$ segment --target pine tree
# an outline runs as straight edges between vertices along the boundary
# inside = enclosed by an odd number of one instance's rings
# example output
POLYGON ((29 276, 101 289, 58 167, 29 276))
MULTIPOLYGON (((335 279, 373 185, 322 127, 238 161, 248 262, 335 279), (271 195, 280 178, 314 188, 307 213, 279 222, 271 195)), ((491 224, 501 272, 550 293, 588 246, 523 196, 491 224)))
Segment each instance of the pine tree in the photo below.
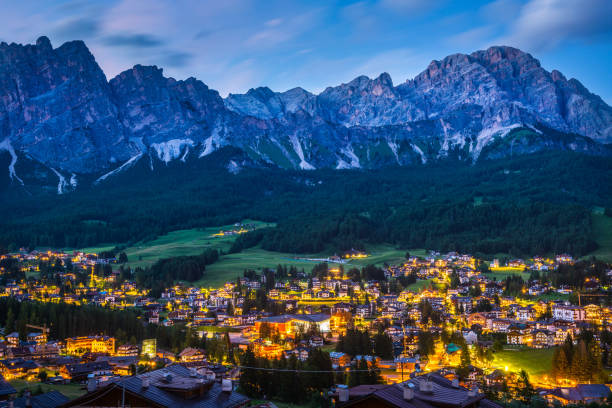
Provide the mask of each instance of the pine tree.
MULTIPOLYGON (((254 397, 259 396, 259 386, 257 382, 257 374, 255 369, 249 368, 242 368, 239 383, 241 389, 246 395, 250 397, 254 397)), ((252 349, 249 347, 244 354, 242 360, 241 365, 244 367, 256 367, 256 359, 252 349)))
POLYGON ((15 323, 15 318, 13 310, 11 307, 9 307, 6 318, 5 329, 5 335, 7 335, 11 333, 16 329, 14 329, 15 323))
POLYGON ((530 404, 532 397, 536 395, 535 390, 529 380, 529 376, 525 370, 521 370, 518 382, 518 386, 517 395, 521 401, 525 404, 530 404))

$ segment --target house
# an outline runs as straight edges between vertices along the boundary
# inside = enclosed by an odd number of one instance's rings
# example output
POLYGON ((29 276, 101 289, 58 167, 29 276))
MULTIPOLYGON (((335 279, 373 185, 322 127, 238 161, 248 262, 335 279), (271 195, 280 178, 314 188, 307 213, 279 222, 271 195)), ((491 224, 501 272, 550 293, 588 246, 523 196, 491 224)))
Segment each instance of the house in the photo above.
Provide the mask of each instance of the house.
POLYGON ((533 308, 534 307, 528 306, 526 307, 521 307, 516 310, 516 316, 518 320, 527 321, 529 321, 534 320, 535 316, 535 312, 533 308))
POLYGON ((550 347, 555 345, 555 337, 554 333, 553 333, 548 330, 544 329, 537 329, 533 331, 533 347, 539 348, 543 348, 550 347))
POLYGON ((10 347, 16 347, 20 344, 19 335, 17 332, 13 332, 6 336, 6 340, 10 347))
POLYGON ((130 357, 134 356, 135 357, 139 356, 140 352, 139 353, 139 348, 137 345, 125 344, 120 346, 117 349, 116 355, 118 356, 125 357, 130 357))
POLYGON ((3 400, 8 399, 12 394, 16 394, 17 392, 13 386, 5 380, 3 376, 0 375, 0 401, 3 400))
POLYGON ((578 384, 577 386, 573 387, 556 388, 542 392, 540 395, 551 403, 558 401, 563 404, 582 404, 601 403, 605 401, 610 394, 610 388, 603 384, 578 384))
POLYGON ((21 358, 14 359, 0 360, 0 374, 6 379, 23 378, 29 375, 34 375, 38 373, 39 367, 34 361, 28 360, 21 358))
POLYGON ((341 367, 346 367, 350 365, 351 361, 351 357, 345 353, 341 352, 329 352, 332 365, 334 368, 341 367))
POLYGON ((46 343, 47 339, 47 335, 43 333, 37 332, 32 332, 34 333, 29 333, 27 336, 27 341, 31 343, 42 344, 46 343))
POLYGON ((440 407, 451 408, 477 408, 481 407, 492 408, 500 408, 501 406, 485 398, 484 394, 479 393, 475 390, 469 390, 459 386, 458 382, 453 382, 436 373, 425 376, 418 376, 402 383, 390 385, 379 384, 375 385, 362 385, 348 389, 340 390, 337 395, 337 407, 347 407, 364 408, 368 407, 395 408, 436 408, 440 407))
POLYGON ((74 382, 85 381, 88 377, 91 374, 95 376, 113 375, 113 370, 108 361, 97 361, 95 362, 68 364, 64 365, 60 370, 62 377, 70 379, 74 382))
POLYGON ((507 333, 507 344, 523 345, 531 343, 533 337, 527 331, 524 325, 520 325, 516 324, 509 327, 507 333))
POLYGON ((324 343, 324 339, 322 337, 318 336, 312 336, 309 340, 309 345, 312 347, 323 347, 324 343))
POLYGON ((250 401, 247 397, 234 391, 230 380, 225 380, 221 383, 216 382, 180 365, 172 365, 165 368, 134 376, 115 378, 108 382, 97 385, 93 383, 88 393, 67 403, 63 407, 103 407, 116 406, 118 401, 125 401, 125 406, 164 408, 162 407, 183 408, 236 408, 244 406, 250 401))
POLYGON ((571 322, 582 321, 586 319, 586 314, 585 309, 579 306, 563 305, 554 305, 552 309, 553 318, 559 320, 567 321, 571 322))
POLYGON ((69 398, 58 391, 54 390, 41 394, 33 396, 27 395, 12 400, 10 406, 8 401, 0 402, 0 408, 6 408, 10 407, 17 408, 56 408, 61 406, 69 401, 69 398))
POLYGON ((188 347, 183 350, 179 355, 179 360, 182 362, 203 362, 206 358, 204 351, 200 349, 188 347))

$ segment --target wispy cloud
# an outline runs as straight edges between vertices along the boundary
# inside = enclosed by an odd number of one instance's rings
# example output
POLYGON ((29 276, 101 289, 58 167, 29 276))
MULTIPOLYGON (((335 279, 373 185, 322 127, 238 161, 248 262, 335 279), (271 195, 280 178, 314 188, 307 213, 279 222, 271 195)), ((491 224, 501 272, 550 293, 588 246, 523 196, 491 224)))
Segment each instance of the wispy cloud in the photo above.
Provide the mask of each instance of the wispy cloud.
POLYGON ((149 34, 118 34, 105 37, 103 40, 105 44, 110 46, 117 47, 135 47, 140 48, 147 47, 157 47, 163 45, 164 43, 161 39, 149 34))
POLYGON ((601 35, 612 33, 612 2, 608 0, 531 0, 522 8, 519 16, 510 29, 510 33, 500 40, 534 51, 548 50, 559 45, 565 40, 574 41, 585 40, 589 41, 601 35))

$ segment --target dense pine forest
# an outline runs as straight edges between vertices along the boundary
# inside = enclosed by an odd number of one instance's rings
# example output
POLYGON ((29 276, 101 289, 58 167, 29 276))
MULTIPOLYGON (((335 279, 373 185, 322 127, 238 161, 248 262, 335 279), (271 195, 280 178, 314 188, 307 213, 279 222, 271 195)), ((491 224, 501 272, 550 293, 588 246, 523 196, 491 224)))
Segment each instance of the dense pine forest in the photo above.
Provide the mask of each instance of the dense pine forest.
POLYGON ((26 192, 4 185, 0 200, 0 211, 7 215, 0 220, 0 246, 7 248, 51 246, 77 248, 105 243, 128 244, 149 239, 172 230, 228 224, 246 218, 276 222, 278 227, 246 234, 233 247, 234 252, 257 244, 268 250, 302 253, 359 248, 375 243, 390 243, 401 247, 464 251, 483 254, 506 252, 519 256, 555 252, 567 252, 580 256, 595 249, 590 214, 593 207, 612 207, 612 164, 609 159, 570 153, 551 153, 518 157, 512 160, 478 162, 474 166, 454 161, 415 167, 393 167, 376 170, 338 170, 292 171, 246 166, 237 174, 230 174, 223 165, 238 153, 226 148, 204 159, 185 163, 170 163, 151 172, 147 163, 136 167, 108 182, 63 195, 26 192))

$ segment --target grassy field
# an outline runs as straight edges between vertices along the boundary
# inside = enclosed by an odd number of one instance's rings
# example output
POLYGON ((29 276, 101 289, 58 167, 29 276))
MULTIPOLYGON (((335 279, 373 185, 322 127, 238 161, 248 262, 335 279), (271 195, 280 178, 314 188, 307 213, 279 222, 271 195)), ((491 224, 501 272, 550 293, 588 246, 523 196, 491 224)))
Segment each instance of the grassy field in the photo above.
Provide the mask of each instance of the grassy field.
POLYGON ((56 390, 60 392, 70 399, 73 399, 85 394, 86 391, 81 384, 62 384, 54 385, 37 382, 30 382, 23 380, 11 380, 10 383, 18 392, 27 387, 31 391, 37 390, 40 384, 40 386, 43 392, 47 392, 49 391, 56 390))
POLYGON ((411 291, 414 292, 419 292, 424 288, 430 285, 431 284, 433 285, 432 281, 433 282, 432 278, 427 280, 418 280, 414 283, 409 285, 406 289, 411 291))
MULTIPOLYGON (((295 254, 266 251, 258 247, 254 247, 235 254, 224 255, 214 264, 207 266, 204 278, 195 284, 212 288, 242 275, 245 269, 252 269, 259 272, 264 268, 274 268, 279 265, 294 266, 300 269, 304 269, 308 274, 318 262, 304 259, 297 259, 295 254)), ((355 267, 360 268, 369 264, 381 265, 385 262, 391 264, 402 262, 405 258, 406 250, 398 250, 389 245, 379 245, 368 248, 368 258, 352 260, 344 265, 345 270, 355 267)), ((319 253, 321 254, 299 255, 299 258, 327 258, 332 253, 319 253)), ((424 250, 409 250, 411 254, 422 256, 426 254, 424 250)))
POLYGON ((552 358, 554 351, 553 347, 548 349, 525 349, 516 351, 510 350, 503 350, 494 354, 493 367, 503 369, 507 366, 509 371, 518 372, 523 369, 531 376, 540 376, 550 372, 552 365, 552 358))
MULTIPOLYGON (((229 230, 233 228, 233 224, 225 226, 182 230, 172 231, 153 240, 139 243, 133 246, 128 247, 124 250, 128 258, 128 266, 135 267, 139 266, 143 267, 150 266, 158 260, 164 258, 187 255, 195 255, 200 253, 207 248, 213 248, 225 251, 229 249, 236 236, 235 235, 219 236, 212 236, 222 230, 229 230)), ((81 249, 85 252, 98 252, 113 249, 116 245, 108 245, 81 249)), ((256 229, 275 225, 251 220, 243 220, 243 224, 253 224, 256 229)))
MULTIPOLYGON (((128 260, 127 265, 131 267, 143 267, 150 266, 159 259, 178 256, 199 254, 206 248, 213 248, 227 252, 235 238, 233 235, 217 237, 212 236, 221 230, 228 230, 234 226, 226 226, 173 231, 150 241, 138 243, 125 249, 128 260)), ((275 268, 280 264, 288 266, 294 266, 309 272, 319 262, 300 259, 294 254, 267 251, 255 246, 235 254, 228 254, 221 256, 219 260, 206 268, 205 277, 195 284, 210 287, 215 287, 242 275, 245 269, 252 269, 258 272, 265 268, 275 268)), ((392 245, 382 244, 373 246, 367 248, 368 257, 361 259, 354 259, 343 265, 346 270, 355 267, 360 268, 370 264, 381 266, 385 264, 396 264, 405 261, 406 250, 398 249, 392 245)), ((86 252, 99 252, 112 249, 117 245, 110 244, 81 249, 86 252)), ((313 258, 324 259, 334 254, 324 253, 304 255, 300 253, 299 258, 313 258)), ((270 227, 274 225, 252 220, 243 220, 245 224, 255 224, 256 228, 270 227)), ((426 257, 428 252, 422 249, 407 250, 412 255, 426 257)))
POLYGON ((593 255, 607 262, 612 262, 612 217, 609 217, 601 213, 593 213, 592 216, 594 237, 599 247, 597 250, 589 254, 589 256, 593 255))
MULTIPOLYGON (((275 268, 280 264, 288 266, 295 266, 300 269, 310 272, 312 268, 317 262, 295 259, 295 254, 290 254, 267 251, 257 247, 244 250, 240 253, 223 255, 218 261, 213 264, 206 267, 205 277, 200 281, 195 283, 204 286, 217 286, 242 275, 245 269, 252 269, 259 272, 264 268, 275 268)), ((310 255, 314 257, 319 257, 323 255, 310 255)), ((299 255, 304 257, 307 255, 299 255)))
POLYGON ((498 267, 496 268, 491 268, 492 273, 489 276, 492 278, 496 278, 498 281, 506 279, 509 276, 519 275, 525 280, 529 279, 530 274, 529 272, 525 272, 523 268, 507 267, 498 267))
POLYGON ((408 250, 398 249, 394 246, 386 244, 371 246, 367 248, 368 257, 360 259, 350 260, 349 265, 353 266, 362 267, 371 264, 381 266, 385 263, 392 265, 393 264, 397 264, 405 261, 405 255, 407 251, 414 256, 426 257, 428 255, 426 250, 420 249, 414 249, 408 250))

